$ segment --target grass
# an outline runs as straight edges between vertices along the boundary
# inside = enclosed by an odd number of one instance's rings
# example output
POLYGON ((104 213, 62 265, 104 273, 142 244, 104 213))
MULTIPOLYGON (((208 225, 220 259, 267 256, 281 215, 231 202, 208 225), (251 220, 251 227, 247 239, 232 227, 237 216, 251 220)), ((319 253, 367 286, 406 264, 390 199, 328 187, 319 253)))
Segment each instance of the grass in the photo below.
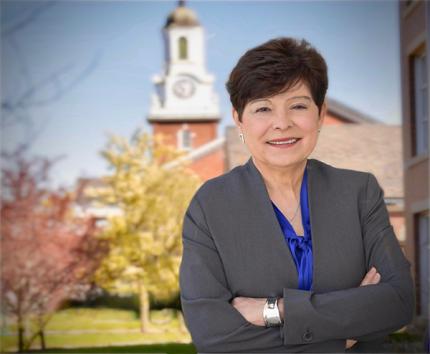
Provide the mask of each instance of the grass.
MULTIPOLYGON (((65 349, 49 349, 42 352, 44 353, 154 353, 181 354, 195 354, 196 350, 192 344, 187 344, 167 343, 165 344, 159 344, 139 346, 116 346, 96 348, 92 347, 87 348, 65 349)), ((31 351, 34 353, 41 353, 41 351, 31 351)))
MULTIPOLYGON (((133 311, 101 308, 72 308, 59 311, 53 316, 46 329, 46 343, 48 348, 57 348, 53 351, 58 352, 60 348, 70 348, 72 352, 94 352, 98 347, 101 352, 117 352, 112 349, 121 346, 129 351, 130 346, 136 346, 137 350, 149 350, 141 352, 153 352, 154 348, 141 345, 161 345, 165 343, 186 343, 186 353, 195 353, 194 347, 190 345, 191 337, 184 327, 180 317, 176 311, 171 310, 151 311, 151 318, 152 324, 148 329, 148 333, 141 333, 139 318, 133 311)), ((16 351, 17 341, 16 335, 2 335, 1 338, 3 351, 16 351)), ((7 327, 7 332, 11 334, 16 331, 13 324, 7 327)), ((32 349, 40 348, 38 338, 33 344, 32 349)), ((174 352, 181 353, 175 348, 174 352)), ((170 344, 169 348, 177 344, 170 344)), ((160 352, 166 352, 166 348, 160 352)))
POLYGON ((76 309, 67 309, 56 313, 48 324, 46 331, 55 330, 69 331, 74 330, 105 330, 130 329, 139 330, 140 326, 139 319, 133 311, 126 310, 87 308, 80 308, 76 309))

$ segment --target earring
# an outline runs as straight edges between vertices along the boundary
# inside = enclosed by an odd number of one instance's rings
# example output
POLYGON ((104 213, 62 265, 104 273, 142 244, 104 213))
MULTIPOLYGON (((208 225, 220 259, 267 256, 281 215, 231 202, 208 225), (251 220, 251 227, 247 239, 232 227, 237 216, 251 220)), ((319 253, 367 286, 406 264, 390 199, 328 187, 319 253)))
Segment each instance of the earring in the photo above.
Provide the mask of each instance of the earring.
POLYGON ((240 133, 239 136, 240 139, 243 144, 245 143, 244 137, 243 133, 240 133))
POLYGON ((322 129, 318 129, 318 134, 321 130, 322 129))

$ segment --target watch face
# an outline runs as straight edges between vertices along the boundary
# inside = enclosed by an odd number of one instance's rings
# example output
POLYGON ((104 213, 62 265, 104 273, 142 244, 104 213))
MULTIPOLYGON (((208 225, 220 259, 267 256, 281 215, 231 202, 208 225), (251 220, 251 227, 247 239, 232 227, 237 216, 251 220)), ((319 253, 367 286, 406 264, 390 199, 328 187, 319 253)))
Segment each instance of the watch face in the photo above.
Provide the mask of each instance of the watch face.
POLYGON ((173 87, 173 91, 177 97, 182 98, 188 98, 192 96, 194 94, 195 90, 195 85, 192 80, 184 79, 180 79, 175 83, 173 87))

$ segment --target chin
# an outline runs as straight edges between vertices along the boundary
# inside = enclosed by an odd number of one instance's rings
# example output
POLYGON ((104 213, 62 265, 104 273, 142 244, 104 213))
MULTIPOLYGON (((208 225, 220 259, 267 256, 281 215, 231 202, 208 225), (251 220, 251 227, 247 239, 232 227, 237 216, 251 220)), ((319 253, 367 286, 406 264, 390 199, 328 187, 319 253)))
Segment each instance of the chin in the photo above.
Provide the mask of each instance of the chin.
POLYGON ((283 168, 299 164, 306 160, 307 158, 306 156, 298 157, 279 157, 275 158, 272 156, 264 160, 266 164, 266 165, 275 168, 283 168))

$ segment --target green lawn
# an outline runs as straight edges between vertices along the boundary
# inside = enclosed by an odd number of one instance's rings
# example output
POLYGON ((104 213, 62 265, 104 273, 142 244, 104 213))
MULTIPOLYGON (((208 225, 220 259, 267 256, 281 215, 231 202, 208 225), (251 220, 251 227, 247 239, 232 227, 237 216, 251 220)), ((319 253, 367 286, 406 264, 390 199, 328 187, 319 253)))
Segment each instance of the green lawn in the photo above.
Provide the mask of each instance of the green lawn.
MULTIPOLYGON (((176 312, 171 310, 151 311, 151 318, 152 324, 147 333, 141 334, 139 319, 133 311, 124 310, 93 308, 76 308, 59 311, 53 316, 46 329, 46 342, 48 348, 60 348, 80 348, 79 352, 89 352, 90 348, 93 353, 96 347, 100 347, 100 352, 113 352, 115 347, 122 346, 127 351, 135 345, 137 352, 154 352, 154 348, 143 346, 141 345, 172 343, 180 343, 189 344, 184 347, 186 351, 178 352, 182 347, 174 348, 174 352, 183 353, 194 353, 193 345, 189 345, 191 338, 182 323, 176 312)), ((16 351, 16 335, 1 335, 3 351, 16 351)), ((16 331, 15 325, 11 324, 7 329, 9 334, 16 331)), ((33 345, 33 349, 41 348, 37 339, 33 345)), ((161 351, 157 350, 156 352, 166 352, 166 348, 161 351)), ((5 334, 4 328, 1 334, 5 334)), ((73 349, 71 351, 77 352, 73 349)))
POLYGON ((133 311, 112 309, 82 308, 76 309, 67 309, 56 313, 47 326, 47 330, 62 330, 66 331, 75 330, 104 330, 127 329, 139 330, 139 320, 137 316, 133 311))
MULTIPOLYGON (((44 353, 150 353, 185 354, 195 354, 196 350, 192 344, 187 344, 167 343, 165 344, 161 344, 133 346, 104 347, 97 348, 91 347, 86 348, 68 349, 49 349, 43 352, 44 353)), ((31 351, 37 353, 41 353, 40 351, 31 351)))

